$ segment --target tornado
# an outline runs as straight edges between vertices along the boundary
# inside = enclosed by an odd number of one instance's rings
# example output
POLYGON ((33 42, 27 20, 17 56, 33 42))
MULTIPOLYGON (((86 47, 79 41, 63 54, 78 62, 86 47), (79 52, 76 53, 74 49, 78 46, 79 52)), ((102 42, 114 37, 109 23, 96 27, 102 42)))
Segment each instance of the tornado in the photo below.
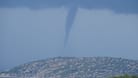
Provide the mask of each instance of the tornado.
POLYGON ((65 31, 64 45, 65 48, 68 42, 71 30, 74 23, 75 19, 78 9, 78 7, 76 6, 72 6, 69 10, 66 18, 65 31))

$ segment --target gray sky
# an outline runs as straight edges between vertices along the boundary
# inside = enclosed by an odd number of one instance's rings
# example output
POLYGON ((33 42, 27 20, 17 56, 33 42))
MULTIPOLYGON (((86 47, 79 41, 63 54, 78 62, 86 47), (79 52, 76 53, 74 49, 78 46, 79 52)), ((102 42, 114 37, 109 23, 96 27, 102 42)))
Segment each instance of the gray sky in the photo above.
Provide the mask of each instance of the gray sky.
POLYGON ((119 57, 131 59, 138 59, 137 54, 138 56, 138 14, 136 13, 117 13, 109 9, 95 9, 91 10, 80 8, 79 9, 75 18, 72 28, 67 46, 64 48, 65 27, 66 17, 68 13, 68 9, 63 7, 59 8, 50 8, 37 10, 33 10, 28 8, 22 7, 11 8, 7 8, 3 7, 5 8, 0 8, 0 64, 0 70, 4 70, 10 68, 17 65, 25 63, 29 61, 48 58, 48 57, 65 56, 102 56, 119 57))

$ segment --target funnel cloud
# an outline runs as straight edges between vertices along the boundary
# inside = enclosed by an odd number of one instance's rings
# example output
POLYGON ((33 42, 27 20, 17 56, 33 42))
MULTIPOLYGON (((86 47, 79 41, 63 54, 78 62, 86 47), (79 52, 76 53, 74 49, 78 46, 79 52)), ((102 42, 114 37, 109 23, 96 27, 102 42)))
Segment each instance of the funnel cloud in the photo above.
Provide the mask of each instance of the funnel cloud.
POLYGON ((65 47, 66 47, 69 37, 70 32, 72 27, 77 13, 78 7, 76 6, 72 6, 69 10, 68 14, 66 18, 65 32, 64 46, 65 47))
POLYGON ((65 32, 64 47, 66 46, 68 41, 69 35, 70 32, 75 19, 75 18, 78 8, 86 9, 90 10, 95 9, 108 9, 114 11, 115 13, 132 14, 138 14, 138 0, 0 0, 0 8, 12 8, 25 7, 29 8, 33 10, 43 9, 50 8, 60 8, 62 7, 69 8, 68 14, 66 18, 65 32))

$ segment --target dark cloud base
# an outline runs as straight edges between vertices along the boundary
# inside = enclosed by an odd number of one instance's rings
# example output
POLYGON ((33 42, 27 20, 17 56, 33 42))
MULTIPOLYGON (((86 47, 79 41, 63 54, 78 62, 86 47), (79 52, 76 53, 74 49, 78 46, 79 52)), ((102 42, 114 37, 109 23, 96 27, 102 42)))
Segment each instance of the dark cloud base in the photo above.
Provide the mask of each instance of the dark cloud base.
POLYGON ((24 7, 32 9, 39 9, 54 8, 66 7, 70 7, 73 3, 73 5, 75 4, 80 8, 92 10, 90 9, 107 9, 112 10, 118 13, 133 13, 137 14, 138 12, 138 0, 0 0, 0 7, 3 8, 11 8, 24 7))

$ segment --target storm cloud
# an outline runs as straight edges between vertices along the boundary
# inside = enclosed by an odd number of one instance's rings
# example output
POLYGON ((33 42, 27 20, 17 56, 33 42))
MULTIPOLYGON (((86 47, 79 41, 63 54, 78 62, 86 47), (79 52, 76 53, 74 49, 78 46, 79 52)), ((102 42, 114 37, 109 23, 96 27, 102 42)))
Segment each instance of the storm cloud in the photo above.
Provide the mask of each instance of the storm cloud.
POLYGON ((67 7, 65 8, 69 7, 68 8, 72 6, 69 6, 75 3, 78 7, 78 8, 89 9, 89 10, 94 9, 107 9, 115 11, 113 12, 124 13, 138 13, 138 1, 136 0, 0 0, 0 7, 3 8, 1 7, 6 8, 11 8, 22 7, 26 7, 32 9, 39 9, 54 8, 67 7))
POLYGON ((69 34, 73 25, 78 9, 78 8, 91 10, 96 9, 106 9, 114 11, 115 13, 132 14, 138 14, 138 0, 0 0, 0 8, 18 8, 23 7, 28 8, 32 10, 38 10, 50 8, 59 8, 63 7, 68 9, 68 14, 66 18, 65 31, 65 36, 64 45, 65 47, 68 41, 69 35, 69 34))

